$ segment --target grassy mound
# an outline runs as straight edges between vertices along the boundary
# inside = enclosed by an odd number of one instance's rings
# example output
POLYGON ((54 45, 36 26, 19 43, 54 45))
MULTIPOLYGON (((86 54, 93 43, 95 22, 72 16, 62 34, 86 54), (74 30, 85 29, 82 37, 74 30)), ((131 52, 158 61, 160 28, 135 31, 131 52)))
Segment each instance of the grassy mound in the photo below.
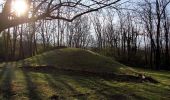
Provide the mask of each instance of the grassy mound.
POLYGON ((114 60, 108 57, 100 55, 91 51, 81 49, 73 48, 65 48, 63 49, 58 49, 47 52, 44 53, 30 58, 28 58, 20 62, 22 68, 33 71, 45 71, 49 73, 50 72, 57 72, 58 70, 69 71, 74 74, 77 73, 75 74, 81 75, 81 74, 89 76, 99 76, 105 78, 109 78, 114 79, 118 81, 122 81, 139 82, 143 82, 145 81, 154 83, 158 83, 159 82, 155 80, 148 76, 145 76, 142 71, 142 73, 141 73, 133 69, 121 64, 114 60))
POLYGON ((81 49, 73 48, 65 48, 63 49, 58 49, 47 52, 44 53, 30 58, 24 59, 26 60, 21 61, 22 63, 23 64, 27 66, 35 66, 33 67, 42 66, 53 66, 57 68, 66 69, 79 70, 83 71, 98 72, 118 73, 122 73, 126 72, 127 73, 131 73, 132 71, 133 70, 115 61, 110 58, 100 55, 91 51, 81 49))
POLYGON ((53 99, 72 100, 78 99, 79 100, 112 100, 116 99, 125 100, 170 100, 170 76, 170 72, 164 71, 155 71, 143 69, 136 69, 130 68, 119 63, 109 58, 95 53, 90 51, 80 49, 68 48, 66 49, 60 49, 44 53, 18 62, 8 62, 0 64, 0 100, 10 100, 11 98, 14 100, 26 99, 31 100, 49 100, 53 99), (159 81, 157 84, 152 84, 155 82, 151 82, 152 78, 146 77, 146 80, 142 80, 138 77, 131 74, 137 74, 141 73, 145 72, 144 75, 150 76, 159 81), (71 69, 70 71, 60 70, 55 70, 55 68, 62 69, 71 69), (106 72, 111 72, 115 74, 109 74, 106 72), (102 72, 100 74, 95 71, 102 72), (84 70, 88 70, 85 73, 84 70), (122 74, 116 74, 120 72, 122 74), (112 78, 106 78, 110 76, 112 78))

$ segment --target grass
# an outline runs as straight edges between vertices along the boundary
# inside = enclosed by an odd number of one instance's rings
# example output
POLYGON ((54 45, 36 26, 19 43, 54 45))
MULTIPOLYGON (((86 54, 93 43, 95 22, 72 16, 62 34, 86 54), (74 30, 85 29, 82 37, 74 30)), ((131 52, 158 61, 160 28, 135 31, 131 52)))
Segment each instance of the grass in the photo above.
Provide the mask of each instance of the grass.
MULTIPOLYGON (((111 59, 111 58, 100 55, 91 51, 83 50, 84 49, 70 48, 65 48, 63 49, 58 49, 47 52, 44 53, 30 58, 23 60, 25 61, 20 61, 21 64, 23 64, 23 63, 28 66, 28 65, 31 66, 54 66, 57 68, 68 69, 81 70, 85 71, 100 72, 109 72, 120 73, 125 70, 122 69, 126 69, 126 72, 128 67, 125 66, 111 59)), ((129 71, 131 71, 130 68, 129 71)))
MULTIPOLYGON (((102 77, 89 75, 85 75, 81 73, 69 71, 59 70, 51 70, 53 71, 45 70, 29 70, 18 67, 24 65, 28 62, 25 61, 30 61, 30 64, 51 64, 58 65, 59 63, 64 65, 68 64, 69 66, 70 62, 65 64, 58 62, 54 59, 50 62, 43 63, 40 58, 38 63, 31 59, 35 58, 34 56, 33 58, 29 58, 24 61, 25 63, 19 62, 14 62, 4 63, 0 64, 0 100, 11 100, 9 99, 16 100, 49 100, 52 98, 59 98, 59 100, 118 100, 116 99, 123 100, 170 100, 170 73, 167 71, 159 71, 161 72, 156 71, 140 69, 136 69, 125 67, 118 63, 114 61, 110 60, 107 62, 111 62, 112 68, 114 64, 121 67, 119 68, 113 68, 112 71, 119 72, 126 72, 130 74, 132 70, 139 72, 145 73, 146 75, 154 77, 157 81, 158 79, 160 83, 155 84, 147 82, 139 83, 133 82, 119 81, 110 78, 108 79, 102 77)), ((95 59, 109 59, 111 58, 104 57, 89 51, 86 51, 86 53, 90 53, 89 56, 96 55, 95 59)), ((65 51, 70 52, 70 48, 63 51, 66 56, 71 53, 66 54, 65 51)), ((72 67, 72 66, 68 68, 77 68, 81 66, 79 65, 72 67)), ((90 67, 97 68, 98 65, 95 66, 89 65, 90 67)), ((97 61, 91 61, 90 64, 97 61)), ((72 50, 76 52, 76 49, 71 49, 72 50)), ((43 57, 44 61, 47 58, 43 57)), ((54 53, 52 51, 47 53, 54 53)), ((70 57, 75 57, 74 55, 70 57)), ((103 66, 106 68, 108 66, 103 66)), ((70 60, 76 60, 75 59, 70 60)), ((56 58, 58 57, 53 57, 56 58)), ((55 66, 58 67, 60 66, 55 66)))

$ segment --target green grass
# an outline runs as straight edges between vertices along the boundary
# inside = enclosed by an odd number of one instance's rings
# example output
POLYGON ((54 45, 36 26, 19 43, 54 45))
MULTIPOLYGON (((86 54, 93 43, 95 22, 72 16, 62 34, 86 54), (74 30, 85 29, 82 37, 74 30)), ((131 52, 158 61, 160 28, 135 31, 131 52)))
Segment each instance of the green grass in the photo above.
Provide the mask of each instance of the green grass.
MULTIPOLYGON (((166 71, 156 71, 140 69, 135 69, 121 65, 115 61, 113 61, 109 58, 105 57, 89 51, 85 51, 80 49, 59 49, 61 50, 52 51, 42 54, 46 56, 38 55, 39 60, 32 60, 38 57, 29 58, 24 61, 4 63, 0 64, 0 100, 50 100, 51 97, 58 97, 62 100, 170 100, 170 72, 166 71), (56 66, 54 67, 59 67, 61 64, 63 68, 66 67, 74 69, 83 66, 87 68, 85 60, 88 60, 87 57, 91 57, 89 59, 94 61, 88 61, 89 67, 88 71, 92 69, 90 67, 96 68, 97 71, 99 71, 98 66, 106 68, 110 68, 110 70, 116 73, 132 74, 132 72, 138 72, 143 73, 154 78, 161 83, 156 84, 145 82, 141 83, 133 82, 118 81, 110 78, 108 79, 97 76, 88 75, 84 75, 81 73, 68 71, 58 70, 49 71, 47 70, 29 70, 20 68, 21 66, 29 61, 32 65, 45 65, 52 64, 56 66), (75 61, 78 57, 81 62, 73 65, 75 66, 65 66, 70 65, 71 61, 70 62, 62 63, 65 61, 60 60, 60 61, 55 60, 57 59, 59 60, 59 53, 61 58, 63 59, 67 59, 68 62, 70 60, 75 61), (73 56, 75 54, 72 52, 80 52, 79 55, 84 56, 80 58, 77 56, 73 56), (110 62, 109 64, 105 66, 105 62, 110 62), (93 62, 97 62, 100 61, 100 65, 93 62), (65 57, 61 56, 61 55, 64 52, 65 57), (54 56, 52 61, 50 57, 54 56), (69 55, 74 54, 71 56, 67 57, 66 56, 69 55), (113 66, 109 66, 110 63, 113 66), (96 56, 92 58, 92 56, 96 56), (72 57, 75 59, 70 58, 72 57)), ((103 70, 106 71, 108 70, 103 70)))
POLYGON ((111 59, 111 58, 100 55, 91 51, 83 50, 84 49, 70 48, 65 48, 63 49, 59 49, 50 51, 24 60, 25 61, 20 61, 21 64, 23 64, 23 63, 27 65, 34 66, 46 66, 51 65, 49 66, 54 66, 57 68, 69 69, 78 70, 88 71, 99 72, 108 72, 121 73, 125 69, 127 73, 127 69, 129 69, 129 72, 133 71, 131 70, 127 67, 111 59))
POLYGON ((161 83, 156 84, 144 82, 145 83, 125 82, 116 81, 113 79, 105 79, 101 77, 87 76, 65 71, 52 71, 54 72, 31 70, 33 71, 21 70, 23 69, 16 67, 18 63, 12 62, 14 63, 7 63, 1 64, 1 70, 0 75, 1 73, 0 82, 0 99, 5 100, 10 100, 8 99, 17 100, 47 100, 52 96, 59 96, 59 98, 61 98, 65 100, 76 100, 74 99, 83 100, 101 100, 99 99, 106 100, 112 100, 116 99, 125 100, 144 100, 142 99, 149 100, 169 100, 170 98, 170 78, 169 80, 170 73, 165 71, 161 72, 152 71, 140 69, 136 69, 140 71, 145 71, 146 74, 150 75, 156 79, 161 83))

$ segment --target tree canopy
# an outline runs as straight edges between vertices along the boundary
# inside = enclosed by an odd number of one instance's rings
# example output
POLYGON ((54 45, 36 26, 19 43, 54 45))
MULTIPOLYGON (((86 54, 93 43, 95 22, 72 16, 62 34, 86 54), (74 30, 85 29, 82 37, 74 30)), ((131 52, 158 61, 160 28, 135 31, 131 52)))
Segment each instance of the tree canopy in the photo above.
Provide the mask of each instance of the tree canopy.
POLYGON ((98 11, 98 10, 109 6, 113 6, 122 0, 26 0, 28 7, 27 13, 22 16, 18 16, 11 12, 11 3, 15 0, 6 0, 4 3, 2 10, 0 14, 0 23, 1 21, 0 27, 0 31, 2 31, 7 28, 19 25, 20 24, 31 22, 32 22, 43 19, 47 20, 58 19, 65 20, 70 22, 80 16, 94 11, 98 11))

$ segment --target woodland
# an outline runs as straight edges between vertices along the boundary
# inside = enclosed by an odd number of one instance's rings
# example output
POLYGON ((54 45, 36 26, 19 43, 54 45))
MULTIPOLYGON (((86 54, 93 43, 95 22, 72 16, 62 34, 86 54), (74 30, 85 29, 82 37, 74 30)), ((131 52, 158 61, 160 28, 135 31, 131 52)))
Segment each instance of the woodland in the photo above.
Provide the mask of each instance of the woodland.
POLYGON ((0 99, 5 100, 88 100, 162 100, 170 100, 170 71, 170 0, 85 0, 0 0, 0 83, 0 99))

